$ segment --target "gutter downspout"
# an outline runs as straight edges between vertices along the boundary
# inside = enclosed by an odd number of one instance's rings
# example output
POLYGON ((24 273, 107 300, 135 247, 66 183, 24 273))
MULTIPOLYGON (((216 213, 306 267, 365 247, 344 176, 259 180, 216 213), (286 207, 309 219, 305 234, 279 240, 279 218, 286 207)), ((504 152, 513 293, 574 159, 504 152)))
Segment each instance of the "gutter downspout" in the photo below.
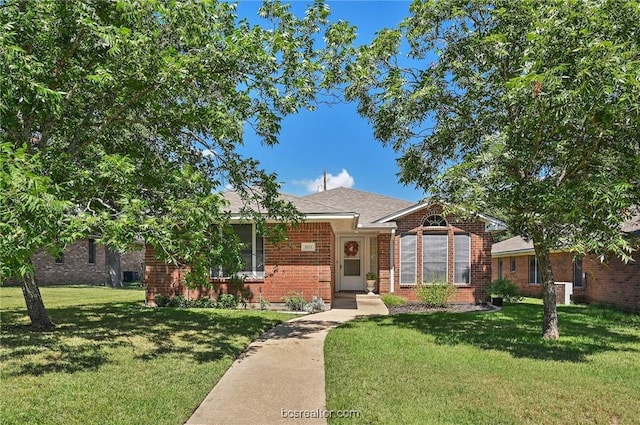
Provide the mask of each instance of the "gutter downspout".
POLYGON ((390 252, 390 292, 392 295, 395 291, 395 265, 394 260, 395 254, 394 256, 395 238, 395 229, 391 229, 390 252))

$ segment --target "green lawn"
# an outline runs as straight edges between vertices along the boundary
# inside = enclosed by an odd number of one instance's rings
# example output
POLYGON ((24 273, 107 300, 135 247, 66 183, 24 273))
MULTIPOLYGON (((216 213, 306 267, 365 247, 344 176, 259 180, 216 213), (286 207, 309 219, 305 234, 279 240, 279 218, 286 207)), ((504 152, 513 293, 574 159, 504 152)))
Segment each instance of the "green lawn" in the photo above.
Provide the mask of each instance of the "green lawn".
POLYGON ((330 332, 326 341, 325 352, 328 408, 334 410, 359 410, 359 419, 333 419, 330 423, 398 424, 640 424, 640 316, 592 306, 558 306, 561 338, 557 343, 540 339, 542 307, 537 299, 520 304, 506 305, 502 311, 493 313, 454 313, 412 314, 366 319, 350 322, 330 332))
POLYGON ((57 325, 56 331, 48 333, 34 333, 27 329, 28 320, 20 289, 1 287, 0 292, 1 321, 0 374, 0 422, 4 424, 182 424, 213 387, 236 357, 252 339, 273 326, 292 317, 281 313, 252 311, 232 311, 196 309, 151 309, 143 306, 144 290, 138 289, 117 290, 100 287, 44 287, 42 293, 52 319, 57 325))

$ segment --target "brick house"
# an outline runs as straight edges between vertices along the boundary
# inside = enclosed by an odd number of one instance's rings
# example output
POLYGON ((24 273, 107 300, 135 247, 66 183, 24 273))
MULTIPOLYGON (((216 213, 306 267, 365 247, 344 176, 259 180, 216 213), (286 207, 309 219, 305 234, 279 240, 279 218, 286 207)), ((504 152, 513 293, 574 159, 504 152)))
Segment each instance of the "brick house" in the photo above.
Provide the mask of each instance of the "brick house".
MULTIPOLYGON (((549 254, 555 282, 570 282, 571 299, 576 302, 600 303, 632 311, 640 312, 640 251, 636 250, 631 254, 634 261, 626 264, 614 256, 610 256, 603 262, 595 255, 576 256, 567 250, 557 250, 549 254)), ((514 237, 492 245, 492 279, 503 277, 508 278, 518 285, 522 294, 530 296, 540 296, 541 292, 540 275, 532 243, 520 237, 514 237)), ((622 230, 631 236, 640 236, 640 215, 625 224, 622 230)))
MULTIPOLYGON (((97 243, 95 238, 79 240, 66 247, 62 255, 57 258, 50 255, 43 250, 37 252, 32 259, 34 264, 36 280, 39 285, 74 284, 92 284, 101 285, 105 284, 106 280, 105 247, 97 243)), ((121 256, 121 267, 127 281, 130 276, 136 280, 143 277, 144 264, 144 246, 141 242, 139 249, 128 252, 121 256)), ((11 279, 3 283, 9 285, 15 285, 20 283, 11 279)))
MULTIPOLYGON (((256 234, 255 224, 243 222, 239 213, 242 203, 238 195, 232 192, 225 193, 232 215, 232 224, 244 245, 242 252, 245 268, 242 273, 256 302, 258 295, 272 303, 280 303, 285 295, 293 291, 300 293, 307 300, 316 295, 330 304, 334 293, 344 291, 364 291, 366 272, 374 272, 378 277, 376 292, 381 294, 392 293, 415 300, 413 290, 420 281, 445 281, 458 287, 455 303, 475 303, 487 300, 484 289, 491 279, 491 233, 506 229, 503 223, 491 217, 479 215, 469 222, 450 215, 442 217, 442 207, 427 202, 415 203, 353 189, 337 188, 300 197, 282 194, 282 198, 292 202, 305 217, 305 221, 298 227, 289 229, 286 242, 275 245, 256 234)), ((189 291, 181 285, 181 270, 156 258, 152 247, 147 246, 145 261, 146 267, 145 281, 148 287, 148 301, 153 301, 155 294, 173 295, 180 294, 193 298, 205 295, 216 297, 219 293, 228 291, 224 272, 213 270, 212 275, 213 291, 189 291)))

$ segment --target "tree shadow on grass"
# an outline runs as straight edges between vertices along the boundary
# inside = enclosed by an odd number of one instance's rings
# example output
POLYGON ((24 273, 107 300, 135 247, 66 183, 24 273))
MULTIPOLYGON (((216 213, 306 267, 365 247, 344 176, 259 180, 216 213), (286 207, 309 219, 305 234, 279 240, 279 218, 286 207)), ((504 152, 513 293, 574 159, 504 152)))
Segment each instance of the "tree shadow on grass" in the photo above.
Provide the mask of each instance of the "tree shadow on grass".
POLYGON ((57 326, 54 331, 42 333, 33 332, 23 323, 25 312, 20 310, 2 311, 2 361, 5 365, 3 375, 40 375, 51 372, 62 372, 71 373, 99 368, 111 361, 109 350, 121 348, 130 350, 132 359, 147 361, 164 356, 174 356, 182 361, 208 362, 239 355, 248 341, 280 322, 259 313, 246 313, 229 311, 175 309, 169 308, 159 309, 145 308, 136 302, 78 306, 47 309, 57 326))
POLYGON ((587 313, 575 314, 573 309, 558 307, 561 337, 559 341, 549 341, 542 338, 541 326, 542 322, 542 306, 529 304, 516 304, 506 306, 502 311, 491 313, 456 313, 406 314, 370 319, 376 321, 378 326, 392 326, 415 330, 434 337, 437 344, 448 345, 468 344, 484 350, 495 350, 507 352, 513 357, 571 362, 587 362, 590 355, 606 351, 639 351, 640 343, 640 332, 626 332, 605 321, 590 319, 587 313))

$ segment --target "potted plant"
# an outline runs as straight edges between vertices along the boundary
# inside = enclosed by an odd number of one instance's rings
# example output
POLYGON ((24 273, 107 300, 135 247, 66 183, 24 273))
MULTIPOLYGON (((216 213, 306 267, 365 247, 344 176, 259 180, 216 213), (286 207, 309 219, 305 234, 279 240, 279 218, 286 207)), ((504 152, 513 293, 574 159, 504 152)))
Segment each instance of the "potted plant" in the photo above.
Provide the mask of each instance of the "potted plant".
POLYGON ((367 274, 366 272, 366 288, 369 294, 373 294, 373 290, 375 289, 376 279, 377 281, 377 276, 376 274, 372 272, 368 272, 367 274))
POLYGON ((491 303, 496 306, 502 306, 503 301, 513 302, 518 301, 522 298, 515 283, 508 279, 504 278, 500 278, 495 280, 488 285, 486 289, 487 293, 491 296, 491 303))

